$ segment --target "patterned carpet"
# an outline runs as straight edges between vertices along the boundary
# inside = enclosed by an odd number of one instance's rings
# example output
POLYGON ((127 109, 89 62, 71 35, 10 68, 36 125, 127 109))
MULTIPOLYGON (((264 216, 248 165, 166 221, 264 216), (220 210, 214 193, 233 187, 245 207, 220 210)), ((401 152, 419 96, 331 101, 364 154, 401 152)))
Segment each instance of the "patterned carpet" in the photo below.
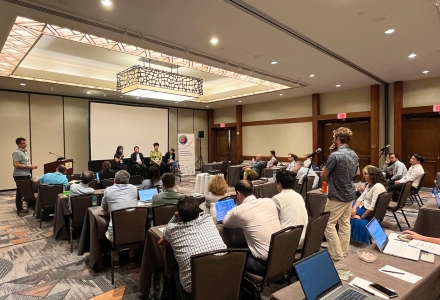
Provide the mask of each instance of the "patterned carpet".
MULTIPOLYGON (((43 222, 43 227, 39 229, 39 222, 30 214, 19 217, 15 214, 14 192, 2 192, 0 198, 0 300, 31 300, 92 299, 96 300, 107 299, 139 299, 138 284, 141 259, 141 253, 137 256, 135 265, 128 264, 128 253, 121 252, 121 267, 115 270, 115 286, 110 285, 110 268, 98 272, 88 269, 85 263, 88 255, 77 256, 74 248, 74 253, 70 253, 70 244, 66 241, 60 241, 52 239, 52 221, 43 222)), ((194 192, 195 176, 182 178, 182 182, 178 184, 178 190, 183 193, 194 192)), ((412 225, 417 217, 418 208, 417 204, 411 205, 409 202, 405 208, 409 220, 412 225)), ((391 214, 382 223, 385 229, 398 230, 397 224, 391 214)), ((264 288, 263 299, 268 299, 273 292, 284 287, 283 283, 264 288)), ((403 229, 407 227, 402 215, 398 213, 403 229)), ((425 202, 430 196, 430 192, 421 192, 425 202)), ((351 247, 359 247, 360 245, 352 244, 351 247)), ((74 246, 78 247, 75 241, 74 246)))

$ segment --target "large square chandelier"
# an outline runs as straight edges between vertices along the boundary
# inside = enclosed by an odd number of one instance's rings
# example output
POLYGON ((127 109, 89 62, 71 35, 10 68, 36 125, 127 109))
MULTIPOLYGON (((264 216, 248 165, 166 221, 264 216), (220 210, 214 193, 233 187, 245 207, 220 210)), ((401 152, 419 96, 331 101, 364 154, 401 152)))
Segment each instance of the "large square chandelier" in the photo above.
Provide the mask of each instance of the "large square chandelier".
POLYGON ((117 90, 128 96, 141 97, 175 101, 182 101, 196 99, 203 94, 203 79, 188 76, 147 67, 136 65, 117 74, 117 90))

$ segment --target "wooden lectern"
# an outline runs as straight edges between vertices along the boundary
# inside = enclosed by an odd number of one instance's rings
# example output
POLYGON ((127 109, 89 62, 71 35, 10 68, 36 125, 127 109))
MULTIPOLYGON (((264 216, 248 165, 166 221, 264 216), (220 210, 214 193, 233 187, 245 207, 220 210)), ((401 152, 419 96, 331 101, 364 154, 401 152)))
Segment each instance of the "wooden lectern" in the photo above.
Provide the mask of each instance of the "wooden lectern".
POLYGON ((73 159, 63 159, 65 160, 56 161, 44 164, 44 174, 54 172, 56 172, 57 167, 61 164, 64 164, 66 167, 66 175, 70 175, 74 174, 73 171, 73 159))

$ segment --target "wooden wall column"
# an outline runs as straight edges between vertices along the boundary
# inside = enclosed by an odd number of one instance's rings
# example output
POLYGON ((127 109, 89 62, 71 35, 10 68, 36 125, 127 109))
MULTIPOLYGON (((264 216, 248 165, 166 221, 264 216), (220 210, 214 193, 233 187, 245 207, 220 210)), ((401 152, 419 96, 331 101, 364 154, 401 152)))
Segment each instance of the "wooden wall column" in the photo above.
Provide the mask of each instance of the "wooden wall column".
POLYGON ((378 148, 383 146, 379 144, 379 93, 380 93, 378 84, 374 85, 371 85, 370 90, 370 101, 371 105, 370 124, 370 164, 374 164, 377 160, 379 156, 378 148))
POLYGON ((208 138, 208 161, 206 162, 211 162, 213 161, 215 156, 216 142, 216 133, 214 129, 214 110, 209 108, 208 113, 208 129, 209 133, 208 138))
POLYGON ((236 128, 237 136, 236 134, 237 155, 237 159, 242 159, 242 153, 243 149, 242 144, 242 131, 243 127, 242 126, 242 105, 237 105, 236 108, 236 128))
POLYGON ((394 83, 394 152, 402 156, 402 139, 403 135, 402 126, 402 119, 403 97, 403 84, 402 80, 394 83))
POLYGON ((320 95, 318 94, 312 94, 312 129, 313 139, 312 137, 313 151, 315 151, 319 146, 319 130, 318 117, 320 113, 320 108, 319 110, 320 104, 320 95))

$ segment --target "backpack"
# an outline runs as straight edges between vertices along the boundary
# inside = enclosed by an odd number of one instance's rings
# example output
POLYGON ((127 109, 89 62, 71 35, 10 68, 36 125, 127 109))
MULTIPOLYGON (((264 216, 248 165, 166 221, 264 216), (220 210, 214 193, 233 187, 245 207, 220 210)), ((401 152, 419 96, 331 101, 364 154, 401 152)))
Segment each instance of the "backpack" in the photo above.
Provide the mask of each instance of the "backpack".
POLYGON ((167 279, 166 278, 165 270, 161 269, 155 269, 152 275, 151 280, 151 284, 150 291, 148 299, 151 300, 161 300, 168 299, 170 298, 167 279))

